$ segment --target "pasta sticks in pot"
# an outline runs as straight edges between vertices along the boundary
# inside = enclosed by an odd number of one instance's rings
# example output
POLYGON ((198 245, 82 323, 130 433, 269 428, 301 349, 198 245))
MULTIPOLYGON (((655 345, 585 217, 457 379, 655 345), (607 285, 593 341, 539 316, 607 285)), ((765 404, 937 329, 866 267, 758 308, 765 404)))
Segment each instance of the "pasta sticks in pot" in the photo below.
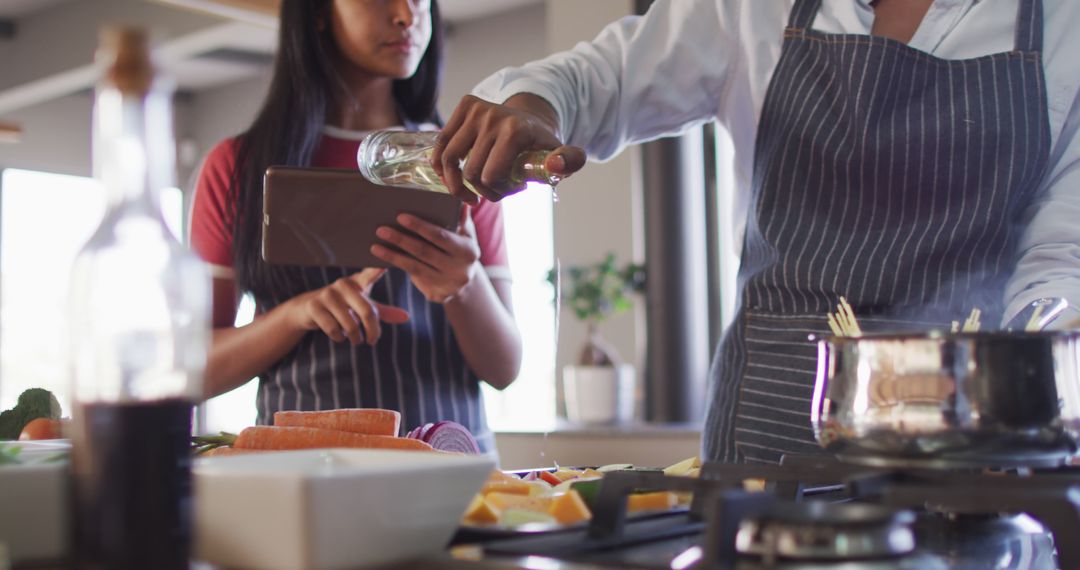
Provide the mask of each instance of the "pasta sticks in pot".
POLYGON ((951 333, 966 332, 978 332, 981 327, 981 309, 975 308, 964 322, 962 326, 958 321, 952 321, 951 333))
MULTIPOLYGON (((834 336, 857 337, 863 334, 852 309, 846 298, 841 296, 836 313, 827 312, 827 322, 834 336)), ((966 332, 978 332, 981 327, 981 310, 975 307, 962 325, 959 321, 952 321, 951 333, 966 332)), ((1033 322, 1036 330, 1039 317, 1038 310, 1032 317, 1028 324, 1028 330, 1032 330, 1033 322)))
POLYGON ((845 297, 841 296, 835 316, 832 312, 827 313, 827 318, 829 326, 834 335, 853 337, 862 336, 862 331, 855 317, 853 310, 845 297))
POLYGON ((1044 311, 1045 305, 1037 305, 1025 327, 1025 331, 1037 331, 1041 330, 1040 320, 1044 311))

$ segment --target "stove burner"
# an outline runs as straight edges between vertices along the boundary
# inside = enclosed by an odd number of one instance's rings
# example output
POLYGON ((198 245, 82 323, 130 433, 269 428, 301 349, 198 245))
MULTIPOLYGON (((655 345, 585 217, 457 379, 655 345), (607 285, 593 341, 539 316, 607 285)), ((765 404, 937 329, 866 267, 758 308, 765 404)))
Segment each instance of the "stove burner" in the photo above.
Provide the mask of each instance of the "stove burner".
POLYGON ((827 503, 819 501, 808 501, 803 503, 774 504, 757 515, 746 518, 741 522, 736 538, 736 549, 740 554, 760 557, 766 562, 782 559, 812 561, 835 560, 876 560, 903 556, 915 550, 915 540, 911 525, 916 519, 911 511, 899 511, 878 505, 847 503, 827 503))
POLYGON ((1054 542, 1050 533, 1041 523, 1027 515, 967 514, 924 512, 918 515, 914 527, 917 545, 921 549, 933 552, 952 568, 1022 568, 1026 570, 1055 570, 1057 566, 1054 555, 1054 542))

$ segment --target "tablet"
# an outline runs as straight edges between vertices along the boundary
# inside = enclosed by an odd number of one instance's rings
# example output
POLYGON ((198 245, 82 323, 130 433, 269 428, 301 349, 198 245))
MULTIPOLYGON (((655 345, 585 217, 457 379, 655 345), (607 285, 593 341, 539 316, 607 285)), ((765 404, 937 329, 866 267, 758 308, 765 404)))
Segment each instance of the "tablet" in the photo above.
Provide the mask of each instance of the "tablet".
POLYGON ((400 213, 408 213, 449 230, 456 229, 462 202, 452 195, 423 190, 374 185, 355 170, 271 166, 264 176, 262 256, 267 263, 307 266, 366 267, 390 267, 387 263, 371 254, 370 247, 377 242, 388 245, 374 236, 379 226, 392 226, 406 232, 395 220, 400 213))

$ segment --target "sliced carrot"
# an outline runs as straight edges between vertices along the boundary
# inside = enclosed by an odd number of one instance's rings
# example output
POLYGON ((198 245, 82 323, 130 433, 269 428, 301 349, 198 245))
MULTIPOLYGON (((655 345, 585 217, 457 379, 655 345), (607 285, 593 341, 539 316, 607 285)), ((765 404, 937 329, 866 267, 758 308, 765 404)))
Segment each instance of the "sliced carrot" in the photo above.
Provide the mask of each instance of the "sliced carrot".
POLYGON ((308 412, 290 411, 279 411, 274 414, 274 426, 305 427, 336 430, 369 435, 398 436, 401 418, 399 411, 369 408, 355 408, 308 412))
POLYGON ((632 513, 656 510, 669 510, 677 506, 679 500, 675 492, 662 491, 660 492, 654 492, 628 495, 627 512, 632 513))
POLYGON ((375 448, 432 451, 430 444, 417 440, 397 437, 353 433, 342 431, 303 427, 254 426, 246 428, 238 435, 234 444, 234 448, 274 450, 323 448, 375 448))

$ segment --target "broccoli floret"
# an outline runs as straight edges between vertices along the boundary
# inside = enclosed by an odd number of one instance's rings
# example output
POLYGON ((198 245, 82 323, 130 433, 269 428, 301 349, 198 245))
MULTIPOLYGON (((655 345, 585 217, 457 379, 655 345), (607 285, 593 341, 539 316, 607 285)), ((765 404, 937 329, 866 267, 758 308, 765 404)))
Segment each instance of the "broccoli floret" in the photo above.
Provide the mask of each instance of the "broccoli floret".
POLYGON ((59 419, 61 415, 60 404, 53 394, 47 390, 39 388, 32 388, 25 391, 20 395, 14 408, 0 413, 0 440, 9 440, 18 438, 24 426, 33 419, 44 417, 52 419, 59 419))

